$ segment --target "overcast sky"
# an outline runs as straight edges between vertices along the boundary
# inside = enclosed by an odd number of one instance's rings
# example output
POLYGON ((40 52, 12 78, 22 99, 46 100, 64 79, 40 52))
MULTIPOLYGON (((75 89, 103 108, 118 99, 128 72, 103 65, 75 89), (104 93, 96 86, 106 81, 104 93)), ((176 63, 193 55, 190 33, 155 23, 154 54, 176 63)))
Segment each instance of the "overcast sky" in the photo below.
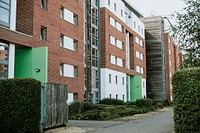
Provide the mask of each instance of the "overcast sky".
MULTIPOLYGON (((184 2, 181 0, 129 0, 136 8, 137 9, 145 16, 143 17, 153 16, 151 15, 156 16, 160 15, 164 17, 165 16, 167 16, 169 19, 170 14, 174 13, 176 11, 181 11, 185 6, 184 2)), ((172 20, 170 19, 170 21, 174 21, 172 20)))

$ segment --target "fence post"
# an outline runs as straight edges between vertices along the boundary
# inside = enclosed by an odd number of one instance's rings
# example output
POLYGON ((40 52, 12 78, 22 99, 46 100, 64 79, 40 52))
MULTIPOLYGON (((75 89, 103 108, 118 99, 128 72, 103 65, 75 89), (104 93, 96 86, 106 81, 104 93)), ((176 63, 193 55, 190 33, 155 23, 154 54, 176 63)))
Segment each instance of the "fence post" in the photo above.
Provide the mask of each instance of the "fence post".
POLYGON ((41 114, 40 127, 40 133, 43 133, 44 123, 44 98, 45 92, 45 88, 44 83, 42 87, 41 85, 41 114))

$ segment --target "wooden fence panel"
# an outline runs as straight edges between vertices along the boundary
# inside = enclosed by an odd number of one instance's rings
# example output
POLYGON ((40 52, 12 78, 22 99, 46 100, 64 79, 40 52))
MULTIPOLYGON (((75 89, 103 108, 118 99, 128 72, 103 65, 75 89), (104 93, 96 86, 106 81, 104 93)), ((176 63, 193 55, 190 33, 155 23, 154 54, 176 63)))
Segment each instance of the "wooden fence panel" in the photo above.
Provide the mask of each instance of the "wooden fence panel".
POLYGON ((45 84, 46 96, 46 116, 44 122, 44 128, 51 128, 57 126, 63 125, 67 123, 67 111, 67 87, 66 85, 52 84, 47 83, 45 84))

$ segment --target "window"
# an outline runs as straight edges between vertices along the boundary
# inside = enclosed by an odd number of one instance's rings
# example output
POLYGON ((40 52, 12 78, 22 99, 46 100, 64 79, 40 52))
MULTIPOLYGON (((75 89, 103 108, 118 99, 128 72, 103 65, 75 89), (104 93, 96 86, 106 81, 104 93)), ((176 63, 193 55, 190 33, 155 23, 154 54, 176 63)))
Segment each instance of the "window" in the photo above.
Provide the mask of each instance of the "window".
POLYGON ((169 53, 171 56, 171 50, 169 48, 169 53))
POLYGON ((61 64, 60 67, 60 75, 63 76, 73 78, 78 77, 78 67, 76 66, 65 64, 61 64))
POLYGON ((169 61, 170 67, 172 65, 172 61, 169 61))
POLYGON ((143 54, 140 53, 140 59, 143 60, 143 54))
POLYGON ((144 68, 141 67, 141 71, 140 69, 141 74, 144 74, 144 68))
POLYGON ((172 73, 170 71, 170 78, 172 78, 172 73))
POLYGON ((47 0, 41 0, 41 7, 42 9, 47 10, 47 0))
POLYGON ((116 3, 114 3, 114 9, 116 12, 116 3))
POLYGON ((109 74, 109 83, 111 83, 111 74, 109 74))
POLYGON ((62 35, 60 37, 60 46, 64 48, 66 48, 73 51, 77 51, 78 47, 78 41, 69 37, 62 35))
POLYGON ((63 47, 64 47, 64 35, 61 34, 60 39, 60 46, 63 47))
POLYGON ((110 19, 110 23, 114 28, 115 26, 115 21, 111 16, 110 18, 109 21, 110 19))
POLYGON ((138 26, 138 32, 140 32, 140 26, 138 26))
POLYGON ((140 58, 140 54, 137 50, 136 52, 136 57, 139 58, 140 58))
POLYGON ((78 99, 78 93, 73 93, 73 101, 77 101, 78 99))
POLYGON ((117 46, 117 38, 115 38, 115 46, 117 46))
POLYGON ((144 34, 143 31, 143 27, 141 30, 141 34, 143 35, 144 34))
POLYGON ((73 23, 74 25, 78 25, 78 17, 75 13, 73 16, 73 23))
POLYGON ((78 23, 78 15, 75 14, 67 9, 63 7, 61 7, 60 16, 61 18, 75 25, 79 24, 78 23))
POLYGON ((64 7, 61 7, 60 12, 60 16, 63 20, 64 18, 64 7))
POLYGON ((139 44, 142 48, 143 47, 143 43, 142 40, 139 39, 139 44))
POLYGON ((136 28, 136 22, 134 22, 134 28, 136 28))
POLYGON ((47 39, 47 28, 43 26, 41 26, 40 34, 40 38, 42 41, 46 41, 47 39))
POLYGON ((140 73, 140 67, 138 66, 136 66, 136 72, 140 73))
POLYGON ((110 62, 111 64, 115 64, 116 63, 115 60, 115 56, 111 55, 110 55, 109 59, 110 57, 110 62))
POLYGON ((110 0, 108 0, 108 4, 110 7, 110 0))
POLYGON ((60 64, 60 75, 62 75, 63 77, 64 73, 64 68, 63 64, 60 64))
POLYGON ((11 5, 10 0, 0 0, 0 17, 1 15, 0 20, 0 24, 4 25, 5 26, 9 27, 10 23, 10 3, 11 5))
POLYGON ((115 76, 116 84, 118 84, 118 76, 117 75, 115 76))
POLYGON ((9 48, 8 44, 0 42, 0 80, 3 79, 7 79, 8 77, 8 64, 9 66, 8 61, 8 56, 9 48))
POLYGON ((123 17, 123 10, 121 8, 121 17, 123 17))
POLYGON ((138 45, 140 42, 140 41, 138 37, 135 37, 135 41, 138 45))
POLYGON ((122 77, 122 85, 124 85, 124 77, 122 77))
POLYGON ((115 65, 117 65, 118 61, 117 62, 117 57, 115 55, 115 65))

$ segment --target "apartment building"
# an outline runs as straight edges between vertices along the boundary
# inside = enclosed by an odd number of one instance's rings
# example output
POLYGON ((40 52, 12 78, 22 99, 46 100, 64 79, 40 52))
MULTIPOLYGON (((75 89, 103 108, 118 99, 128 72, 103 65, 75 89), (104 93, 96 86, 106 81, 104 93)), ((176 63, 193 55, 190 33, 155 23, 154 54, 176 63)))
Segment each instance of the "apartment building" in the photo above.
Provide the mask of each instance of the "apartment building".
POLYGON ((127 0, 100 0, 100 27, 101 33, 100 35, 101 39, 101 76, 101 99, 106 98, 113 98, 120 99, 124 101, 134 101, 139 98, 146 97, 146 50, 144 28, 144 24, 140 19, 142 16, 140 12, 136 10, 136 8, 127 0))
POLYGON ((26 77, 38 79, 43 83, 47 82, 68 85, 69 101, 72 101, 77 99, 82 100, 84 99, 84 41, 84 29, 83 25, 84 19, 84 7, 82 1, 74 0, 67 1, 61 0, 52 1, 44 0, 40 0, 36 1, 32 0, 27 1, 21 0, 0 0, 0 79, 11 78, 26 78, 26 77))

